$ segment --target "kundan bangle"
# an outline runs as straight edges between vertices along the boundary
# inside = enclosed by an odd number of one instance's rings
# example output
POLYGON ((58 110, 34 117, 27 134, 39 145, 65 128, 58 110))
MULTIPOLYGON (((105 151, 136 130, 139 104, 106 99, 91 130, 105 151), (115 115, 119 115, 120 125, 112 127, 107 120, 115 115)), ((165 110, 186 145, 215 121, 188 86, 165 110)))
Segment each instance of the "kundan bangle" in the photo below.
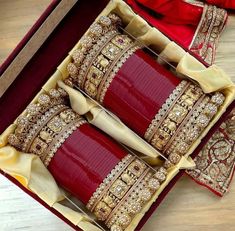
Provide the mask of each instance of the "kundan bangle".
POLYGON ((161 167, 156 171, 149 166, 137 157, 130 154, 111 139, 98 131, 91 126, 80 116, 70 108, 67 94, 62 88, 52 89, 47 93, 42 94, 38 96, 37 100, 26 108, 24 114, 17 119, 14 133, 9 135, 8 140, 9 144, 22 151, 38 155, 44 164, 55 178, 58 183, 80 199, 90 211, 94 213, 98 220, 102 220, 111 231, 123 231, 131 222, 135 216, 153 196, 167 177, 167 172, 165 168, 161 167))
MULTIPOLYGON (((89 50, 83 60, 78 63, 76 58, 72 54, 73 60, 68 66, 70 77, 64 81, 69 81, 79 87, 91 97, 96 100, 119 117, 128 126, 149 142, 154 147, 168 156, 172 148, 171 144, 175 143, 175 139, 180 136, 181 137, 182 130, 189 118, 198 108, 201 102, 207 96, 211 98, 217 97, 222 103, 212 105, 209 110, 216 111, 222 104, 225 98, 223 94, 219 92, 209 94, 205 94, 200 86, 188 80, 181 80, 158 64, 155 60, 142 49, 143 46, 135 41, 130 35, 123 34, 118 30, 118 26, 121 25, 121 20, 117 15, 111 14, 107 16, 103 16, 95 22, 87 32, 89 37, 90 30, 102 24, 100 21, 105 19, 110 22, 109 29, 103 34, 90 46, 89 50)), ((186 154, 187 150, 182 148, 181 156, 186 154)), ((200 130, 197 139, 205 128, 205 127, 200 130)), ((213 117, 209 116, 207 125, 213 117)), ((192 141, 189 145, 193 145, 192 141)))
MULTIPOLYGON (((170 98, 173 98, 172 103, 169 103, 169 108, 163 115, 157 124, 155 118, 150 126, 154 123, 154 127, 149 135, 149 140, 153 146, 159 149, 159 150, 163 150, 165 146, 176 132, 178 128, 183 122, 185 117, 189 114, 193 107, 199 99, 203 94, 202 90, 194 84, 190 84, 189 82, 184 81, 179 85, 185 85, 176 97, 172 97, 170 94, 170 98)), ((154 117, 158 119, 158 114, 154 117)))
POLYGON ((160 125, 162 120, 163 120, 172 108, 176 103, 177 101, 182 95, 190 83, 184 80, 180 82, 180 83, 174 90, 158 112, 155 116, 155 117, 151 122, 148 128, 145 133, 144 138, 149 142, 150 142, 155 132, 156 132, 160 125))
POLYGON ((195 109, 182 125, 178 132, 178 133, 174 139, 167 144, 169 145, 165 148, 165 152, 169 155, 169 160, 173 163, 177 163, 181 156, 187 152, 193 143, 200 135, 205 128, 209 123, 211 118, 217 113, 218 107, 222 105, 224 100, 224 96, 220 93, 216 92, 212 97, 205 96, 199 105, 195 109))
POLYGON ((105 221, 106 225, 113 231, 121 231, 129 225, 135 214, 139 213, 146 202, 150 200, 152 196, 160 187, 161 183, 165 181, 167 173, 166 169, 162 167, 156 172, 145 164, 140 160, 128 154, 112 171, 105 179, 93 195, 87 204, 87 208, 93 212, 99 220, 105 221))
POLYGON ((25 152, 34 153, 39 156, 46 166, 48 166, 55 153, 69 135, 81 125, 87 122, 66 105, 65 105, 67 93, 62 89, 53 89, 47 94, 41 94, 38 99, 37 103, 30 104, 26 109, 26 114, 22 116, 17 119, 17 127, 14 134, 10 134, 8 140, 10 144, 20 149, 25 152))
POLYGON ((99 20, 90 27, 87 34, 81 39, 80 46, 77 50, 74 51, 72 55, 74 63, 69 63, 67 68, 69 73, 72 78, 72 82, 78 85, 82 89, 91 97, 96 99, 102 103, 104 96, 109 84, 112 80, 112 76, 114 77, 118 70, 127 59, 138 49, 140 49, 140 45, 132 40, 133 39, 126 35, 121 34, 118 30, 118 26, 122 23, 120 19, 116 14, 110 14, 108 17, 104 16, 100 17, 99 20), (98 34, 94 32, 95 28, 100 30, 98 34))

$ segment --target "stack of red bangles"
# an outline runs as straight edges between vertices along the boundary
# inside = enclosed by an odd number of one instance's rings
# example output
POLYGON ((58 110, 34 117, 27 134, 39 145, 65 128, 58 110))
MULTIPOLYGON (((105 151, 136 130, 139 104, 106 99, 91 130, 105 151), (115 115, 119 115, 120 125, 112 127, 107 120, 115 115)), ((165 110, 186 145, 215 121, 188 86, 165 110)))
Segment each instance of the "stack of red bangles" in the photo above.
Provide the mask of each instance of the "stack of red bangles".
POLYGON ((175 164, 179 162, 182 155, 186 154, 189 149, 214 117, 225 98, 223 94, 219 92, 211 94, 205 94, 199 86, 188 80, 182 80, 174 75, 156 62, 154 58, 143 49, 140 44, 129 36, 120 32, 118 28, 121 24, 121 20, 116 14, 111 14, 107 17, 103 16, 89 28, 88 32, 81 40, 80 47, 72 53, 73 62, 68 64, 68 70, 71 77, 65 80, 66 83, 78 87, 84 91, 90 96, 116 115, 130 128, 156 148, 168 157, 169 161, 166 165, 167 167, 171 163, 175 164))

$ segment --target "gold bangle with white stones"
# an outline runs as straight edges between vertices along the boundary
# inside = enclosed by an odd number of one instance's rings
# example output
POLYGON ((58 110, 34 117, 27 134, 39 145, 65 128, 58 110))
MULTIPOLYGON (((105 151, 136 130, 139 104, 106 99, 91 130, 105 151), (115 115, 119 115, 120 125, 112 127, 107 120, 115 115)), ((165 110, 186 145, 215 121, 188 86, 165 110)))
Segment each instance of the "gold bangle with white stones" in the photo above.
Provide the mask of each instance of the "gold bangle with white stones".
POLYGON ((66 105, 67 93, 62 89, 51 89, 48 94, 41 94, 38 98, 37 102, 30 104, 26 109, 26 113, 18 118, 16 124, 16 128, 13 134, 9 134, 8 140, 11 145, 25 152, 34 153, 39 156, 45 165, 48 166, 51 160, 58 149, 69 136, 74 131, 80 126, 86 122, 86 121, 66 105))
POLYGON ((170 110, 177 101, 181 95, 182 95, 189 84, 189 82, 184 80, 183 79, 180 83, 173 91, 165 102, 161 107, 157 114, 156 114, 154 119, 151 122, 149 126, 144 135, 144 138, 149 142, 150 142, 154 134, 158 128, 161 122, 160 121, 168 114, 170 110))
POLYGON ((131 155, 127 155, 111 172, 105 179, 90 199, 86 207, 93 212, 99 220, 104 221, 108 228, 109 228, 113 231, 123 231, 131 222, 134 217, 152 197, 152 195, 161 187, 161 183, 165 181, 167 173, 166 169, 162 167, 156 171, 149 167, 142 161, 131 155))
POLYGON ((83 49, 83 45, 72 53, 73 62, 69 63, 67 67, 69 73, 72 78, 65 80, 66 84, 72 85, 76 85, 86 92, 89 96, 97 100, 102 103, 106 92, 112 80, 117 72, 123 64, 136 50, 141 48, 138 42, 134 41, 129 35, 121 34, 118 30, 118 26, 121 22, 121 19, 116 14, 111 14, 107 16, 103 16, 97 20, 97 22, 92 25, 92 29, 94 27, 100 28, 100 21, 104 21, 105 18, 108 23, 109 21, 109 26, 106 25, 105 28, 106 33, 101 33, 100 36, 93 40, 89 38, 90 30, 88 28, 88 33, 82 41, 85 39, 91 41, 87 49, 83 49))
POLYGON ((81 87, 84 81, 84 77, 86 70, 84 70, 85 66, 89 64, 89 58, 94 55, 97 54, 98 50, 116 34, 118 33, 117 27, 121 24, 121 19, 115 14, 110 14, 107 16, 101 16, 96 22, 92 24, 85 35, 80 39, 78 47, 71 55, 73 62, 68 64, 67 69, 69 73, 72 78, 72 82, 76 84, 81 87))
POLYGON ((169 97, 174 99, 168 105, 168 110, 165 110, 163 114, 160 118, 157 123, 154 123, 154 127, 149 135, 150 143, 159 150, 163 151, 168 143, 175 134, 183 122, 187 115, 191 112, 193 107, 204 93, 198 86, 185 80, 182 84, 183 86, 177 95, 176 94, 172 97, 169 97))
POLYGON ((186 120, 179 130, 178 133, 169 144, 169 145, 165 150, 166 154, 169 155, 168 160, 174 164, 178 163, 182 155, 186 153, 192 145, 199 137, 203 131, 208 125, 210 121, 214 116, 217 112, 219 108, 223 103, 225 98, 221 93, 217 92, 210 97, 209 95, 205 95, 202 100, 192 112, 190 116, 186 120))

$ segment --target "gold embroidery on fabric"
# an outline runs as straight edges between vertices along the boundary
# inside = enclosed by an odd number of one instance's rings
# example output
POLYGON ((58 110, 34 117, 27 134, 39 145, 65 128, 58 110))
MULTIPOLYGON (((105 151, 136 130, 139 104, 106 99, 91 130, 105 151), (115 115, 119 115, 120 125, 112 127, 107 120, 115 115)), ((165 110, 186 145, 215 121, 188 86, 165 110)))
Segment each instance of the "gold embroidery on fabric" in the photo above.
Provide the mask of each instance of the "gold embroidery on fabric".
POLYGON ((235 109, 234 109, 227 120, 226 120, 211 138, 199 154, 195 159, 196 169, 192 170, 188 170, 187 173, 191 176, 198 182, 202 183, 204 185, 208 186, 215 191, 221 195, 227 192, 233 175, 235 164, 235 109))
POLYGON ((226 17, 227 13, 226 10, 218 8, 214 6, 209 5, 205 5, 201 19, 201 20, 198 26, 193 39, 189 48, 192 51, 198 55, 206 62, 209 64, 212 64, 214 60, 214 53, 217 45, 218 39, 223 29, 226 22, 226 17))

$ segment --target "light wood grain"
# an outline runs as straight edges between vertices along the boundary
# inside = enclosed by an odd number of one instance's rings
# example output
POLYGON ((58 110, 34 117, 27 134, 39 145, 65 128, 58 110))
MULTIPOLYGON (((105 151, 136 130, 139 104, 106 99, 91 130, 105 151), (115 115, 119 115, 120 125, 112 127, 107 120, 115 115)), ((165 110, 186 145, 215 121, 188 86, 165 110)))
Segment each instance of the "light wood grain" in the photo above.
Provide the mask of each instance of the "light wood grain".
POLYGON ((46 8, 50 4, 51 0, 39 0, 41 1, 33 0, 0 0, 0 63, 2 63, 23 37, 31 27, 46 8))
MULTIPOLYGON (((179 181, 144 227, 142 231, 168 231, 172 230, 177 231, 235 231, 235 183, 232 184, 230 192, 222 199, 215 196, 207 190, 199 186, 185 176, 179 181)), ((73 230, 56 217, 2 176, 0 176, 0 231, 12 231, 16 230, 27 231, 68 231, 73 230)), ((0 62, 3 61, 24 35, 49 3, 49 0, 43 0, 39 1, 35 0, 0 0, 0 62)), ((217 55, 216 62, 222 68, 235 80, 235 16, 230 15, 228 25, 221 38, 217 55)))

